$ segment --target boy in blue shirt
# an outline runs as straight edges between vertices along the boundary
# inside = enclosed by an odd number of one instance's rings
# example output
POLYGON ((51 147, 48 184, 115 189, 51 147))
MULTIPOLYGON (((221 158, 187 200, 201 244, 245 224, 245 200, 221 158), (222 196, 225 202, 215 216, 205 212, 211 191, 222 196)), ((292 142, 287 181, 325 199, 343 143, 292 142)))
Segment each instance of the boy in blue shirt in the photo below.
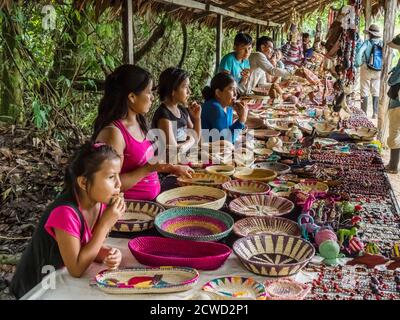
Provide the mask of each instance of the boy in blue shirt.
POLYGON ((250 75, 250 64, 248 60, 252 50, 252 38, 249 34, 243 33, 238 33, 234 40, 234 51, 224 56, 221 61, 219 67, 219 72, 224 72, 230 74, 234 78, 238 85, 239 89, 244 88, 250 75))

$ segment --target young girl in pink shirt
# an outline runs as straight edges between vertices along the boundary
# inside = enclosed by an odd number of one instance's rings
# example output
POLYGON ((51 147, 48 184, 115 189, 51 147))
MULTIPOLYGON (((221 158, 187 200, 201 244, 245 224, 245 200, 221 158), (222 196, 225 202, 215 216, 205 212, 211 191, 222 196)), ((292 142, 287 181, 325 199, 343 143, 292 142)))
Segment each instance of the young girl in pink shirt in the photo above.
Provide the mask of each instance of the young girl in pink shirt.
POLYGON ((160 192, 160 183, 157 172, 162 173, 169 173, 179 176, 184 175, 190 178, 193 171, 187 166, 175 165, 149 161, 154 157, 154 151, 152 141, 147 137, 148 129, 144 115, 148 113, 154 99, 152 91, 153 83, 151 76, 146 70, 134 65, 122 65, 106 78, 104 95, 100 103, 98 113, 94 126, 93 140, 104 142, 113 147, 122 158, 121 179, 121 188, 126 199, 143 200, 154 200, 160 192))
POLYGON ((50 267, 56 269, 65 266, 70 274, 75 277, 80 277, 93 261, 104 263, 109 268, 117 268, 121 261, 121 252, 117 249, 103 246, 103 242, 111 228, 125 211, 125 201, 119 196, 121 185, 119 176, 121 165, 121 160, 118 154, 111 147, 104 144, 96 144, 86 143, 76 153, 66 171, 64 192, 51 204, 47 208, 41 218, 31 240, 18 265, 10 287, 11 291, 17 298, 21 297, 41 281, 44 276, 43 271, 50 267))

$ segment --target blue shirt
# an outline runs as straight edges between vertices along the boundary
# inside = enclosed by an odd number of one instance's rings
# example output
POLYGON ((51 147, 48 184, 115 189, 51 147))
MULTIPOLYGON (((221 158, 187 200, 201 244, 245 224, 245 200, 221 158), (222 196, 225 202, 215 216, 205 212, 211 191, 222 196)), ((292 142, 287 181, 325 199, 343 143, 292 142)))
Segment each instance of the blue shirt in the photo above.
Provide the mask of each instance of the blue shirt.
MULTIPOLYGON (((201 116, 201 120, 202 130, 208 130, 217 129, 220 134, 220 139, 222 138, 231 142, 235 142, 238 135, 238 132, 244 128, 244 124, 239 121, 233 122, 233 110, 231 107, 227 107, 226 112, 224 110, 221 104, 215 99, 211 99, 203 103, 202 107, 201 116)), ((203 132, 203 136, 209 133, 207 132, 203 132)), ((209 138, 204 140, 209 141, 209 138)))
POLYGON ((226 71, 230 73, 237 83, 239 83, 241 79, 242 78, 241 73, 243 69, 250 69, 250 63, 248 59, 243 59, 245 60, 239 61, 236 57, 235 52, 231 52, 223 57, 220 63, 218 72, 226 71))

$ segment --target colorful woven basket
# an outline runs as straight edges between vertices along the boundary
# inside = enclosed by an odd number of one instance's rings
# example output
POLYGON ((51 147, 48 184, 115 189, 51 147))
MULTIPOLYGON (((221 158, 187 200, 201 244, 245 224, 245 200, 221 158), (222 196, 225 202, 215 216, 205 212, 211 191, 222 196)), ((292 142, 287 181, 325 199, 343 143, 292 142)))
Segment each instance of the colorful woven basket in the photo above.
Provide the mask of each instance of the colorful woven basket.
POLYGON ((200 242, 185 240, 181 240, 158 237, 138 237, 129 241, 128 246, 134 257, 142 264, 152 266, 163 266, 168 265, 190 267, 202 270, 214 270, 220 267, 230 255, 232 251, 229 247, 223 244, 211 242, 200 242))
POLYGON ((230 202, 229 207, 230 211, 238 215, 247 217, 252 216, 279 216, 287 214, 291 212, 294 208, 294 204, 290 200, 280 197, 273 196, 269 195, 254 195, 252 196, 245 196, 239 197, 235 199, 230 202))
POLYGON ((228 176, 220 174, 206 173, 195 173, 191 174, 192 178, 184 177, 182 176, 177 179, 179 185, 181 186, 196 185, 200 185, 214 187, 221 187, 222 184, 226 182, 231 180, 228 176))
POLYGON ((157 216, 155 220, 155 227, 164 236, 177 239, 200 241, 217 241, 227 236, 233 228, 234 221, 232 217, 227 213, 215 210, 200 208, 174 208, 165 211, 157 216))
POLYGON ((214 298, 224 300, 235 300, 239 299, 241 300, 245 299, 260 300, 266 300, 267 296, 264 285, 258 282, 251 278, 240 277, 238 276, 234 276, 232 277, 223 277, 214 279, 205 284, 201 289, 207 292, 211 293, 214 298))
POLYGON ((336 126, 330 123, 326 122, 319 122, 313 125, 316 131, 319 136, 323 137, 330 136, 328 135, 336 130, 336 126))
POLYGON ((226 199, 226 193, 221 189, 203 186, 186 186, 184 187, 180 187, 166 191, 160 194, 156 199, 156 201, 166 208, 181 207, 195 207, 213 209, 217 210, 221 208, 224 204, 226 199))
POLYGON ((272 234, 282 234, 296 236, 300 236, 300 230, 298 224, 291 220, 283 218, 277 217, 249 217, 237 221, 234 225, 233 231, 240 237, 245 237, 251 235, 263 234, 267 233, 272 234))
POLYGON ((277 175, 285 174, 289 173, 291 169, 290 166, 283 164, 275 162, 259 162, 254 164, 250 167, 256 169, 256 168, 261 169, 266 169, 274 171, 278 174, 277 175))
POLYGON ((254 273, 266 276, 275 277, 286 277, 294 275, 302 269, 311 260, 315 253, 315 249, 311 243, 299 237, 295 237, 286 235, 280 235, 268 234, 266 235, 258 235, 245 237, 238 240, 234 243, 233 248, 234 252, 238 256, 245 268, 254 273))
POLYGON ((234 177, 241 180, 251 180, 267 182, 272 180, 276 178, 278 174, 274 171, 267 169, 257 169, 245 168, 245 169, 238 171, 234 172, 234 177))
POLYGON ((230 176, 234 174, 235 170, 235 168, 234 166, 226 165, 211 165, 213 166, 208 166, 206 169, 207 172, 214 174, 221 174, 226 176, 230 176))
POLYGON ((327 185, 324 183, 313 181, 305 181, 300 183, 299 183, 294 186, 294 189, 300 191, 304 193, 315 192, 327 192, 329 189, 328 185, 327 185))
POLYGON ((124 214, 122 219, 118 220, 113 227, 111 231, 126 232, 138 232, 143 231, 149 229, 153 227, 154 223, 155 216, 165 210, 162 206, 156 203, 148 201, 144 201, 126 200, 126 210, 124 214))
POLYGON ((266 280, 264 284, 266 291, 268 295, 268 300, 303 300, 310 291, 312 286, 297 282, 291 279, 279 279, 277 280, 266 280))
POLYGON ((105 270, 96 275, 95 280, 98 287, 104 292, 112 294, 132 294, 155 293, 162 293, 186 291, 194 287, 198 279, 199 275, 198 271, 192 268, 174 267, 161 267, 159 268, 135 268, 119 270, 105 270))
POLYGON ((271 189, 268 184, 256 181, 249 181, 234 180, 227 182, 222 185, 223 190, 227 193, 230 198, 236 198, 245 195, 257 195, 268 194, 271 189))

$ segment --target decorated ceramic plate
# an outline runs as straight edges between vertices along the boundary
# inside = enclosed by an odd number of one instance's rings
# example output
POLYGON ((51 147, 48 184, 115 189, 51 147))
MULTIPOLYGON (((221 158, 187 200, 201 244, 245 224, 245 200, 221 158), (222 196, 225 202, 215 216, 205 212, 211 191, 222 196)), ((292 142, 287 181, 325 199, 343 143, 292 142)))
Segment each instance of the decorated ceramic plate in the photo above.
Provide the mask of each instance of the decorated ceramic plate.
POLYGON ((267 296, 265 290, 265 286, 251 278, 240 277, 236 276, 230 277, 223 277, 214 279, 205 284, 201 289, 211 294, 217 299, 228 300, 233 299, 250 300, 266 300, 267 296))

